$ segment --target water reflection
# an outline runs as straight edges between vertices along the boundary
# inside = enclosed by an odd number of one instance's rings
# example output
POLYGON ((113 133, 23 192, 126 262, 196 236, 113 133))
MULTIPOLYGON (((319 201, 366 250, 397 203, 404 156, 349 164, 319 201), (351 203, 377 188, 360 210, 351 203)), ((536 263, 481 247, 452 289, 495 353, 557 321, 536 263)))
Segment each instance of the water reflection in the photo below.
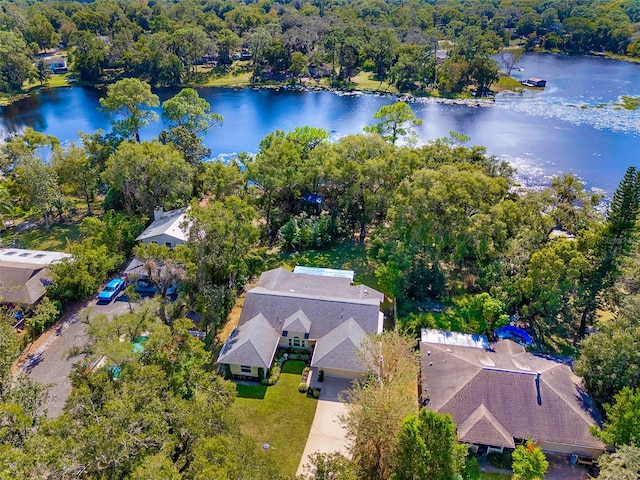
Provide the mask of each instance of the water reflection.
MULTIPOLYGON (((424 143, 447 136, 451 130, 470 136, 472 145, 484 145, 489 153, 510 161, 518 170, 523 183, 532 184, 546 182, 550 176, 562 172, 574 172, 591 184, 612 193, 629 165, 636 165, 640 134, 640 111, 619 110, 613 104, 623 95, 640 96, 640 65, 592 57, 571 57, 535 54, 525 55, 519 65, 523 70, 514 72, 514 76, 524 79, 535 76, 547 79, 547 89, 520 95, 498 95, 492 107, 470 107, 421 99, 411 106, 424 123, 418 128, 419 140, 424 143)), ((341 96, 327 92, 299 92, 245 89, 241 90, 205 88, 198 91, 225 120, 223 126, 208 131, 204 140, 215 156, 243 151, 256 152, 262 139, 276 129, 289 131, 298 126, 308 125, 329 130, 334 139, 345 135, 361 133, 364 126, 374 122, 373 115, 380 107, 394 102, 393 97, 370 95, 341 96)), ((0 131, 21 131, 25 125, 56 136, 63 142, 77 139, 80 131, 110 130, 109 119, 98 109, 101 92, 94 89, 77 87, 46 90, 0 110, 0 131)), ((165 126, 161 120, 148 126, 141 132, 144 139, 156 137, 165 126)), ((158 89, 161 102, 177 93, 177 89, 158 89)))

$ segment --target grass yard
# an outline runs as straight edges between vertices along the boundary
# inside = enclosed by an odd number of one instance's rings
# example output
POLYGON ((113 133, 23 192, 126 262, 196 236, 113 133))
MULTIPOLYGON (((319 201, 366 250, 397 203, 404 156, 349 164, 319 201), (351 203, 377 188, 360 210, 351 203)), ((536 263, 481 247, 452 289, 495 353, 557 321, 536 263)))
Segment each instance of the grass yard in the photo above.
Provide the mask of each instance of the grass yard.
POLYGON ((359 244, 349 241, 345 241, 327 249, 298 252, 282 255, 283 262, 291 269, 297 265, 301 265, 313 267, 322 267, 338 269, 355 270, 355 282, 365 284, 374 289, 381 291, 378 280, 375 274, 375 263, 370 257, 364 245, 359 244))
POLYGON ((360 72, 359 74, 352 78, 352 80, 357 86, 356 88, 360 90, 376 91, 392 93, 397 93, 397 89, 385 81, 381 81, 373 79, 374 74, 370 72, 360 72))
POLYGON ((240 421, 241 431, 254 439, 259 446, 268 443, 271 447, 267 454, 273 457, 274 463, 282 474, 291 476, 295 474, 303 452, 317 405, 317 400, 308 397, 297 390, 305 364, 301 361, 288 361, 283 366, 282 374, 277 384, 270 387, 259 385, 238 385, 238 395, 232 408, 234 414, 240 421))
POLYGON ((68 242, 78 239, 80 232, 78 223, 70 223, 58 224, 53 222, 48 233, 44 227, 30 229, 22 231, 16 231, 16 229, 11 229, 3 232, 2 237, 5 246, 13 246, 19 248, 42 250, 64 251, 68 242))

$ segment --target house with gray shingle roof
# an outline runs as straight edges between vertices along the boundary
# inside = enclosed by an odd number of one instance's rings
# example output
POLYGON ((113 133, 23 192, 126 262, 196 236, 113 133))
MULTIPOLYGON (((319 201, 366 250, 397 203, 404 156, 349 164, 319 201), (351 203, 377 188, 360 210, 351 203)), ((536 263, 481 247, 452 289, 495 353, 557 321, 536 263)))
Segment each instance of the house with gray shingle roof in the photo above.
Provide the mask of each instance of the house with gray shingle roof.
POLYGON ((537 441, 544 452, 569 455, 574 454, 596 458, 603 452, 605 446, 589 433, 590 427, 602 422, 592 401, 583 389, 581 379, 574 374, 568 361, 529 353, 525 348, 510 340, 500 340, 492 344, 470 340, 461 342, 437 340, 443 337, 425 329, 420 343, 422 404, 437 412, 451 414, 457 427, 459 440, 483 448, 497 449, 512 448, 530 439, 537 441))
POLYGON ((188 239, 188 221, 186 213, 188 207, 178 209, 165 212, 161 207, 157 207, 154 211, 154 220, 135 240, 147 244, 152 243, 173 248, 180 244, 184 244, 188 239))
POLYGON ((365 373, 356 353, 366 333, 382 333, 383 320, 380 305, 384 298, 383 294, 364 285, 353 285, 350 278, 304 273, 293 273, 283 268, 277 268, 263 273, 255 287, 247 293, 238 325, 225 343, 217 360, 219 364, 228 365, 232 375, 259 378, 272 363, 278 347, 292 347, 308 349, 312 353, 311 366, 323 370, 327 376, 353 379, 365 373))
POLYGON ((48 266, 66 260, 70 260, 72 256, 68 253, 58 252, 9 248, 0 250, 0 302, 7 304, 22 305, 27 308, 35 306, 45 295, 47 286, 51 281, 48 266))

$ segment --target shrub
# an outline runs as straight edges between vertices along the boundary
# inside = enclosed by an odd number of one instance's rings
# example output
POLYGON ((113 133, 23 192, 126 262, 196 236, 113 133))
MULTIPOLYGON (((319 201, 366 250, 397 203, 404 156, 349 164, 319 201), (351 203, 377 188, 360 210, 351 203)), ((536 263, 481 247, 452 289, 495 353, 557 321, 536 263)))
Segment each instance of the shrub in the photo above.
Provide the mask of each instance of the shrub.
POLYGON ((300 382, 298 386, 298 391, 301 393, 306 393, 308 388, 306 382, 300 382))
POLYGON ((58 308, 59 302, 50 301, 48 297, 43 297, 36 307, 31 317, 26 320, 26 324, 27 328, 32 335, 38 335, 42 333, 58 319, 60 315, 60 311, 58 308))
POLYGON ((277 366, 270 368, 270 374, 267 383, 267 385, 271 386, 276 384, 278 381, 280 376, 281 370, 281 368, 277 366))

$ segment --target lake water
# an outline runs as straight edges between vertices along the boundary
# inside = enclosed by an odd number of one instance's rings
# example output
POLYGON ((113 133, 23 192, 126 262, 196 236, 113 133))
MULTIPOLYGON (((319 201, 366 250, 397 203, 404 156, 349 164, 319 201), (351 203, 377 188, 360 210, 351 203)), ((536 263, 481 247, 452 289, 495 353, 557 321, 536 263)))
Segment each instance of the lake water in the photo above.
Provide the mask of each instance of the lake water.
MULTIPOLYGON (((447 136, 451 130, 470 136, 470 145, 485 145, 489 153, 512 163, 518 170, 518 181, 533 186, 547 183, 551 175, 570 171, 583 178, 589 187, 612 193, 629 165, 640 165, 640 110, 630 111, 614 106, 622 95, 640 96, 640 65, 596 57, 573 57, 543 54, 526 54, 511 74, 517 78, 539 77, 548 80, 545 90, 521 94, 499 94, 491 106, 481 107, 443 103, 426 99, 411 104, 423 124, 417 129, 421 143, 447 136)), ((316 92, 202 88, 199 93, 210 102, 214 111, 224 116, 224 124, 207 132, 205 142, 215 155, 227 157, 241 151, 256 152, 260 141, 269 133, 277 129, 289 131, 298 126, 308 125, 329 130, 334 139, 344 135, 361 133, 364 126, 373 123, 373 115, 380 107, 395 102, 393 97, 372 95, 340 95, 326 91, 316 92)), ((77 87, 47 90, 0 109, 0 132, 20 131, 26 126, 57 136, 64 142, 76 140, 78 133, 110 128, 108 118, 97 109, 101 91, 77 87)), ((164 124, 159 121, 144 129, 141 137, 148 139, 158 135, 164 124)), ((174 94, 176 90, 162 89, 157 92, 162 102, 174 94)))

